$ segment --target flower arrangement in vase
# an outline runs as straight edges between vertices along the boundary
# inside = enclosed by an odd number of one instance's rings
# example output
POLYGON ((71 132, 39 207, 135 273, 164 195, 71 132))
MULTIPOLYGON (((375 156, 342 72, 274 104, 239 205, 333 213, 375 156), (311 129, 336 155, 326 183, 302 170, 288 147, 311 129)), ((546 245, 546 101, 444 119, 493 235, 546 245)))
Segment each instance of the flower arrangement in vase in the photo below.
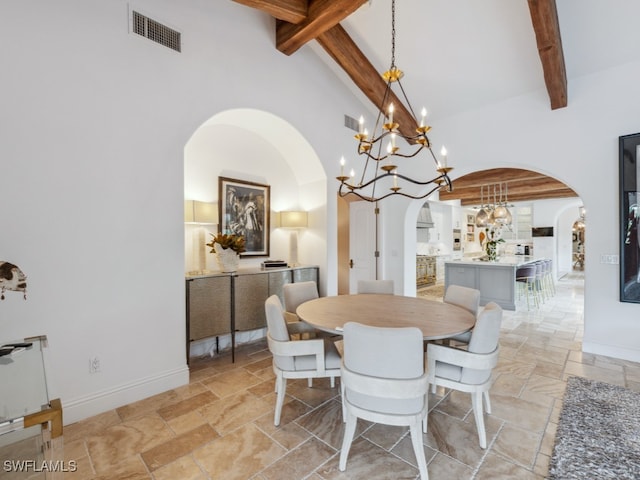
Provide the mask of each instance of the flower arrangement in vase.
POLYGON ((486 240, 485 243, 485 250, 489 261, 494 261, 497 259, 498 247, 498 243, 504 243, 504 239, 501 237, 502 233, 501 227, 497 226, 485 227, 486 240))
POLYGON ((220 233, 216 235, 212 234, 213 239, 205 245, 211 247, 210 253, 215 253, 222 273, 229 273, 237 271, 240 257, 239 254, 246 251, 245 244, 245 238, 240 235, 220 233))

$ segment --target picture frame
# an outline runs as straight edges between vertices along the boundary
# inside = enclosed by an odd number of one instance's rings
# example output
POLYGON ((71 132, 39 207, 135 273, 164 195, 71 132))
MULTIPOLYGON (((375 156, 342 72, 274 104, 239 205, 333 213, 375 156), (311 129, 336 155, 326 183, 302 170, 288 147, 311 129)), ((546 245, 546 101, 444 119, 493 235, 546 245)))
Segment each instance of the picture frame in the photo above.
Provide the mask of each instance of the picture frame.
POLYGON ((469 242, 473 242, 475 241, 475 237, 474 233, 467 233, 467 236, 466 241, 469 242))
POLYGON ((219 233, 241 235, 245 238, 245 246, 246 250, 240 257, 261 256, 269 256, 270 238, 270 186, 243 180, 225 177, 218 177, 218 185, 219 233))
POLYGON ((620 302, 640 303, 640 172, 638 161, 640 157, 640 133, 619 136, 619 176, 620 250, 620 302))
POLYGON ((472 215, 467 215, 467 224, 475 224, 475 217, 472 215))

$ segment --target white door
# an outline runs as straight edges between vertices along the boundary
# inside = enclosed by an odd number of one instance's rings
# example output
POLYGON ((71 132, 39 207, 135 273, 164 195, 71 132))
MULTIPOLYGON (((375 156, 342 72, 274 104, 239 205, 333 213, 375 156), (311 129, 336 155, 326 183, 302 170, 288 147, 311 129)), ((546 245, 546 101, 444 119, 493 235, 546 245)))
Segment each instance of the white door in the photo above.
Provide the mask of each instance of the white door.
POLYGON ((350 202, 349 225, 350 276, 350 293, 356 293, 358 280, 376 279, 376 226, 375 203, 364 201, 350 202))

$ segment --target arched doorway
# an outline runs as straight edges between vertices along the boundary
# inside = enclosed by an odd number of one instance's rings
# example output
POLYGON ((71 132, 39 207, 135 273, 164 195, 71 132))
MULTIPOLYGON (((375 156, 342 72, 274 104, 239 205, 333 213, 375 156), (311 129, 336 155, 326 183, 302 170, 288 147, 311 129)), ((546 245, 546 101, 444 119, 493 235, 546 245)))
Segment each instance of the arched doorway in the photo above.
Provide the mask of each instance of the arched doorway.
MULTIPOLYGON (((320 290, 324 292, 326 279, 327 248, 326 235, 326 177, 318 156, 298 130, 281 118, 268 112, 252 109, 235 109, 218 113, 201 124, 193 133, 184 147, 184 199, 215 204, 219 201, 218 182, 219 176, 268 185, 270 189, 270 245, 269 258, 289 259, 290 231, 278 227, 274 213, 289 210, 303 210, 308 212, 308 227, 299 233, 298 253, 301 263, 320 266, 320 290)), ((206 228, 205 235, 218 232, 218 224, 203 226, 185 225, 185 272, 190 272, 194 246, 198 243, 194 237, 196 229, 206 228)), ((206 338, 192 343, 191 355, 199 355, 205 353, 215 346, 216 338, 206 338)), ((258 268, 265 257, 242 258, 240 268, 258 268)), ((214 256, 207 253, 206 269, 214 272, 219 271, 214 256)), ((236 338, 238 343, 255 339, 252 332, 245 332, 236 338)), ((228 334, 219 337, 219 347, 223 348, 229 344, 228 334)))

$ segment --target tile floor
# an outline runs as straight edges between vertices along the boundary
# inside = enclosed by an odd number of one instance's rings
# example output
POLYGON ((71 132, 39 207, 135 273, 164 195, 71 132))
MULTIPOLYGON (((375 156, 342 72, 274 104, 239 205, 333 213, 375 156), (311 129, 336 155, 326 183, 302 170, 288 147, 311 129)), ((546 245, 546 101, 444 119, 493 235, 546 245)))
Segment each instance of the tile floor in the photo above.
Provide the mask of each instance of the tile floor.
MULTIPOLYGON (((338 470, 338 458, 343 432, 338 388, 331 389, 327 381, 316 381, 310 390, 304 381, 290 382, 280 428, 273 427, 274 389, 270 355, 264 342, 241 347, 232 365, 229 355, 194 359, 190 384, 64 427, 65 459, 78 461, 79 471, 67 478, 98 479, 222 479, 289 480, 356 479, 416 479, 418 474, 407 429, 360 422, 345 473, 338 470)), ((583 328, 583 276, 578 271, 564 277, 557 285, 557 294, 536 311, 505 312, 501 335, 501 360, 495 371, 496 380, 491 392, 493 414, 486 417, 488 449, 480 450, 468 395, 441 391, 430 397, 429 427, 423 441, 431 479, 543 479, 547 472, 567 375, 577 375, 625 386, 640 392, 640 364, 580 353, 583 328)))

